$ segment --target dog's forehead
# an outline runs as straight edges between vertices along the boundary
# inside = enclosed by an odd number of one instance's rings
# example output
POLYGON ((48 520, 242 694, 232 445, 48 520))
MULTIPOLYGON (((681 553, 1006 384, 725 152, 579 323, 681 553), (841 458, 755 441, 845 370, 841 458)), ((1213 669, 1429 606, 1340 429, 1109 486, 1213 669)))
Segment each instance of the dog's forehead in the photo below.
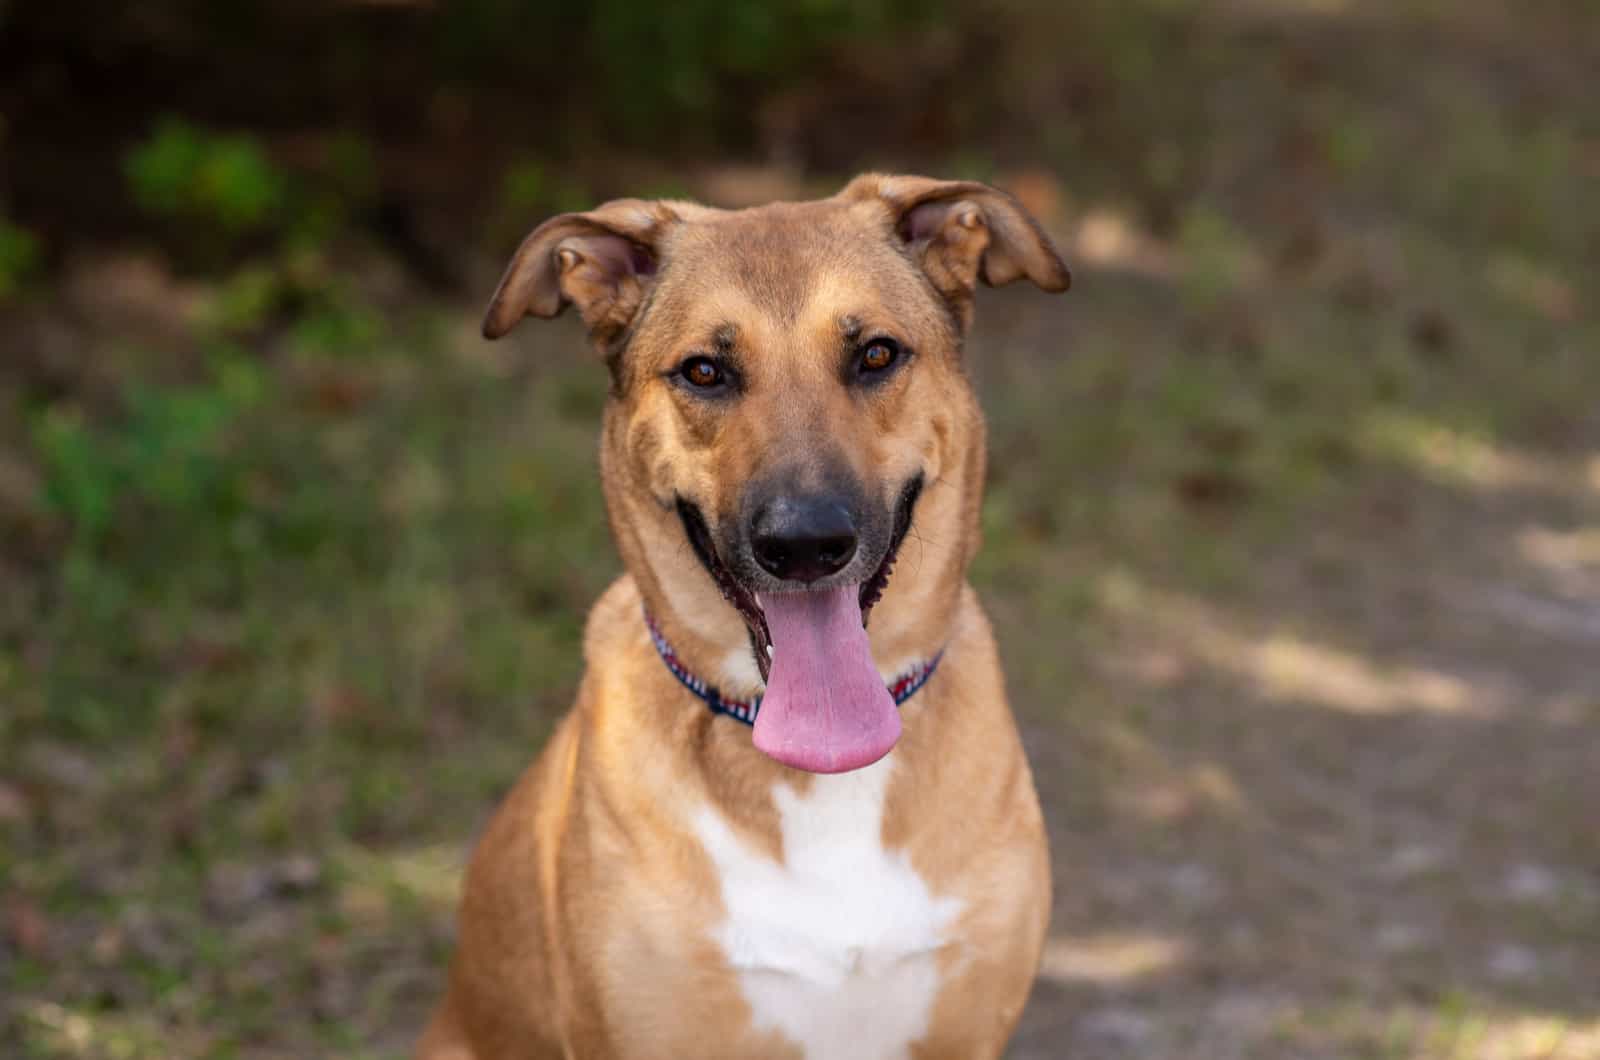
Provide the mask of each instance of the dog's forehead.
POLYGON ((835 199, 812 202, 779 203, 738 211, 705 211, 692 216, 673 234, 664 277, 678 293, 692 297, 702 292, 734 290, 777 322, 789 324, 821 294, 855 290, 860 297, 879 297, 912 279, 912 265, 896 247, 886 218, 879 212, 835 199))

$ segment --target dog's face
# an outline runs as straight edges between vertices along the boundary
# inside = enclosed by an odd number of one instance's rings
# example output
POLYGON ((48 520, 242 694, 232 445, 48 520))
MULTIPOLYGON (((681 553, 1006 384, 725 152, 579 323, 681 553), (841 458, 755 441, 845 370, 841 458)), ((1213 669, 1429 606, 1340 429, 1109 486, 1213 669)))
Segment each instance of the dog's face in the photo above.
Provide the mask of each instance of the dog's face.
POLYGON ((490 308, 484 332, 497 337, 526 314, 549 316, 576 303, 613 374, 602 451, 608 505, 621 549, 649 604, 704 629, 737 614, 749 634, 749 657, 767 678, 772 633, 766 612, 794 594, 852 594, 864 618, 890 586, 890 570, 911 528, 928 551, 911 574, 957 585, 975 539, 983 451, 982 424, 959 361, 976 285, 1026 277, 1047 290, 1064 290, 1069 275, 1038 226, 1008 197, 984 185, 868 175, 827 200, 725 212, 685 203, 626 200, 547 222, 524 242, 490 308))

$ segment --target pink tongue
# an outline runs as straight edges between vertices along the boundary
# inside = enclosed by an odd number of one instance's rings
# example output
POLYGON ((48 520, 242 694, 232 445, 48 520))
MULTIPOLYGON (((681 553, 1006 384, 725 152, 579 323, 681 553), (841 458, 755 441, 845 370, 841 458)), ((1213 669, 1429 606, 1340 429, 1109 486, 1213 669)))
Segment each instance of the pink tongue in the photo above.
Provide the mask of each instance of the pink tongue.
POLYGON ((862 620, 857 585, 830 590, 777 594, 759 597, 772 639, 774 652, 769 676, 754 727, 754 746, 784 765, 817 773, 838 773, 861 768, 882 758, 895 744, 902 728, 896 707, 874 665, 862 620))

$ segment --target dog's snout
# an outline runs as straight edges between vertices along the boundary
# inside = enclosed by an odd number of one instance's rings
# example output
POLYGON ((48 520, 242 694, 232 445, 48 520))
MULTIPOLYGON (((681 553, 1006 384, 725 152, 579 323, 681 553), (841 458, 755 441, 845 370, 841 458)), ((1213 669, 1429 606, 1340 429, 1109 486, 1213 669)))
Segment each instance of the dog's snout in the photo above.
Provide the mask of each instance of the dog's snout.
POLYGON ((810 583, 836 573, 849 564, 857 549, 857 529, 850 510, 833 498, 780 496, 761 507, 752 520, 750 538, 754 558, 761 568, 776 578, 810 583))

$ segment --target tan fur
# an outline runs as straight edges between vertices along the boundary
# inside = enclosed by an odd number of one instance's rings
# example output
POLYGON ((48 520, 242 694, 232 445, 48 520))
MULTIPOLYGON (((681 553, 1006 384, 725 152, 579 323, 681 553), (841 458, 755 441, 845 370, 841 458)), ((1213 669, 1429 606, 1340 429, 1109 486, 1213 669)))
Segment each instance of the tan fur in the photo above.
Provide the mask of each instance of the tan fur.
POLYGON ((696 808, 714 805, 744 842, 781 862, 784 854, 771 792, 780 781, 803 791, 810 779, 757 753, 748 728, 712 714, 662 666, 640 616, 647 606, 687 664, 736 696, 758 691, 745 626, 690 551, 672 501, 691 496, 714 525, 735 517, 740 490, 759 472, 827 450, 891 504, 900 485, 920 470, 927 484, 886 594, 874 610, 868 634, 879 668, 893 670, 946 649, 936 677, 901 709, 904 728, 885 805, 883 844, 903 853, 934 893, 963 899, 962 914, 940 959, 945 975, 916 1058, 998 1056, 1021 1011, 1043 942, 1051 895, 1043 826, 1030 775, 1010 714, 989 626, 963 572, 976 549, 984 460, 983 422, 960 362, 975 284, 1027 277, 1049 290, 1065 289, 1068 274, 1038 227, 1005 195, 983 186, 868 174, 831 199, 726 212, 690 204, 625 201, 546 222, 523 243, 491 305, 484 331, 501 335, 525 315, 550 316, 575 303, 614 376, 601 434, 602 487, 626 572, 592 609, 585 639, 586 672, 575 707, 494 816, 469 868, 448 992, 418 1050, 423 1060, 800 1056, 794 1044, 754 1030, 736 978, 709 932, 723 912, 718 876, 688 823, 696 808), (664 377, 684 358, 720 341, 739 356, 748 391, 733 403, 698 402, 664 377), (915 355, 870 394, 841 383, 842 329, 894 336, 915 355))

